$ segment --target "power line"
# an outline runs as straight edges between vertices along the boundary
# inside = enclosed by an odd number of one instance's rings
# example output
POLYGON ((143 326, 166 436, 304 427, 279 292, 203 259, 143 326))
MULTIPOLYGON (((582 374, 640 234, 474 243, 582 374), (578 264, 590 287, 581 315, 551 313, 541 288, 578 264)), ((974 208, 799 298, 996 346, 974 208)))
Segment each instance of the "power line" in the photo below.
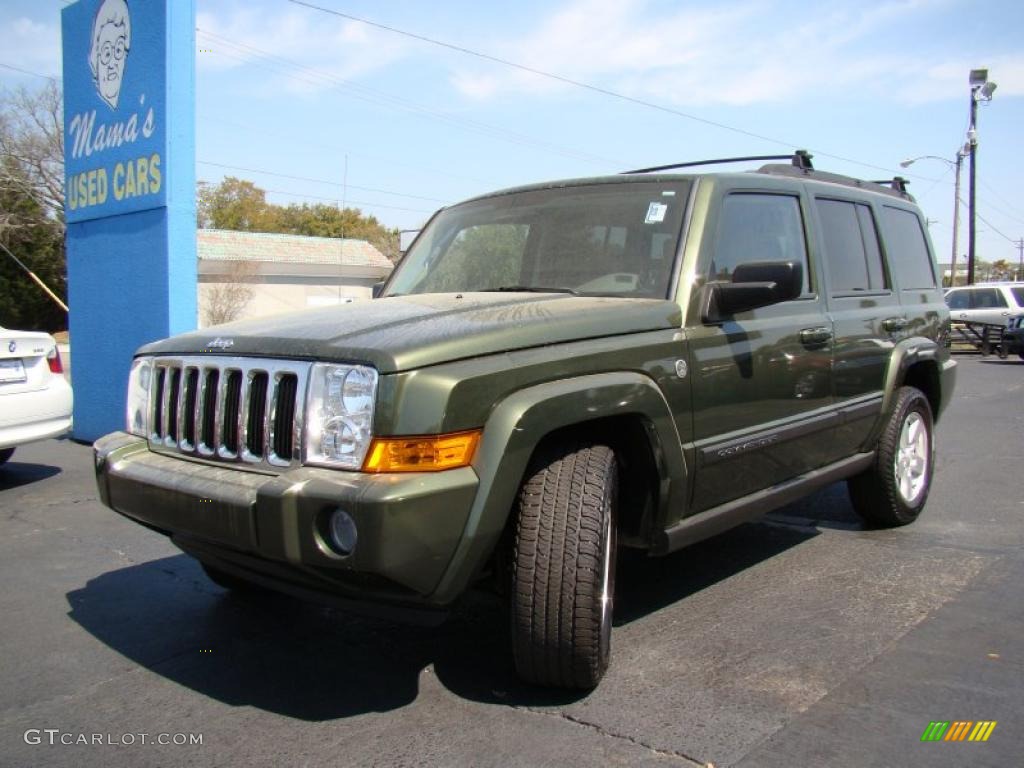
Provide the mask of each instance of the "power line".
MULTIPOLYGON (((346 154, 378 163, 388 164, 427 172, 435 176, 443 176, 461 181, 467 181, 479 184, 492 184, 485 179, 459 174, 455 174, 443 169, 417 164, 398 161, 390 157, 350 151, 346 148, 310 140, 307 136, 303 135, 301 139, 303 146, 315 146, 333 152, 346 154)), ((204 122, 216 123, 243 130, 249 133, 257 133, 273 137, 286 139, 292 141, 298 139, 297 135, 278 131, 273 131, 204 114, 204 122)))
MULTIPOLYGON (((975 216, 984 223, 994 232, 1008 241, 1016 245, 1017 240, 1011 238, 1003 233, 975 210, 975 216)), ((967 206, 967 203, 962 199, 960 200, 961 205, 967 206)))
MULTIPOLYGON (((335 187, 344 187, 340 183, 333 181, 288 174, 281 173, 264 169, 245 167, 210 161, 198 160, 197 164, 252 173, 257 173, 280 178, 303 181, 327 185, 335 187)), ((347 184, 348 188, 384 194, 437 203, 446 204, 450 201, 370 187, 347 184)))
MULTIPOLYGON (((405 211, 409 213, 423 213, 430 214, 435 211, 419 208, 403 208, 399 206, 389 206, 382 203, 372 203, 362 200, 348 200, 345 204, 356 206, 366 206, 369 208, 385 208, 392 211, 405 211)), ((320 196, 297 193, 283 189, 263 189, 272 195, 283 195, 289 198, 300 198, 304 200, 320 200, 330 203, 338 203, 338 198, 327 198, 320 196)))
POLYGON ((2 68, 28 75, 56 82, 60 82, 61 78, 53 76, 46 75, 4 63, 0 62, 0 68, 2 68))
MULTIPOLYGON (((294 4, 377 28, 386 31, 485 60, 623 101, 742 135, 788 148, 802 146, 803 142, 789 142, 702 117, 658 103, 635 97, 603 87, 550 72, 451 43, 383 24, 300 0, 287 0, 294 4)), ((814 154, 869 168, 891 172, 891 168, 881 166, 813 149, 814 154)))
MULTIPOLYGON (((981 185, 987 189, 989 193, 990 193, 1004 204, 1008 206, 1014 205, 1008 201, 998 193, 988 184, 983 180, 978 179, 981 185)), ((1024 223, 1024 218, 1022 218, 1018 215, 1009 213, 1006 211, 999 211, 1004 215, 1020 223, 1024 223)), ((995 206, 990 206, 998 210, 1000 210, 995 206)), ((991 201, 987 202, 991 205, 991 201)))
MULTIPOLYGON (((356 98, 424 115, 495 138, 525 146, 542 149, 575 160, 619 168, 625 165, 622 161, 589 154, 493 125, 461 117, 456 117, 397 96, 363 86, 326 72, 277 55, 265 50, 197 28, 199 33, 219 41, 242 53, 259 58, 272 65, 276 63, 307 73, 320 80, 315 81, 287 72, 282 73, 287 76, 309 84, 323 86, 330 84, 334 88, 346 90, 356 98)), ((236 60, 245 61, 222 51, 214 53, 236 60)))

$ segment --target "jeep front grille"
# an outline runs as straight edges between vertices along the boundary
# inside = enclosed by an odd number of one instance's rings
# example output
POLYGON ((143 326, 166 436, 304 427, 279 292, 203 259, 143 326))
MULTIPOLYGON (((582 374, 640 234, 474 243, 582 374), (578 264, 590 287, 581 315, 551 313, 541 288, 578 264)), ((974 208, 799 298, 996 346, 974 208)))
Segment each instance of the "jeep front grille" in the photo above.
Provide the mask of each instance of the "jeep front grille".
POLYGON ((309 363, 245 358, 204 357, 161 357, 154 360, 149 418, 151 447, 216 460, 274 467, 292 467, 300 462, 304 403, 309 363))

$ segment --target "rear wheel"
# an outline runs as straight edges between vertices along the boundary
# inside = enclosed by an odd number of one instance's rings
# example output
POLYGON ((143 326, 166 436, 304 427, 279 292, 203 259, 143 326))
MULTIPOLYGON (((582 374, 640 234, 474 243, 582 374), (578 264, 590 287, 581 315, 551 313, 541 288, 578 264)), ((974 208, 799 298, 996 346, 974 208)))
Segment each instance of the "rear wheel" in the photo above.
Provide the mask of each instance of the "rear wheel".
POLYGON ((10 447, 12 448, 0 449, 0 465, 4 464, 10 459, 14 452, 16 448, 10 447))
POLYGON ((876 525, 889 527, 909 524, 917 518, 924 506, 929 492, 933 469, 933 418, 929 401, 921 391, 913 387, 905 386, 898 391, 892 414, 879 439, 874 465, 862 474, 848 480, 848 488, 854 508, 863 519, 876 525))
POLYGON ((511 574, 511 624, 515 664, 520 677, 529 682, 547 686, 588 689, 597 685, 607 668, 610 652, 616 553, 615 516, 618 481, 616 456, 608 446, 576 442, 552 445, 538 454, 518 494, 511 574))

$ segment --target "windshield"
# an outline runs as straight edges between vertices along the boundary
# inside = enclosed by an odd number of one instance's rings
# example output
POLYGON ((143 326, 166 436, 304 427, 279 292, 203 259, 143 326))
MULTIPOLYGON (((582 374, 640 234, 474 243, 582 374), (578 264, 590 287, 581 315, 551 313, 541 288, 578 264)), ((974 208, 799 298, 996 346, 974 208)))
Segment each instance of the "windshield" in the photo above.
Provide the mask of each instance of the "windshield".
POLYGON ((483 291, 530 291, 666 299, 690 184, 686 180, 667 182, 624 182, 562 187, 502 195, 458 205, 438 214, 407 254, 390 283, 386 295, 483 291))

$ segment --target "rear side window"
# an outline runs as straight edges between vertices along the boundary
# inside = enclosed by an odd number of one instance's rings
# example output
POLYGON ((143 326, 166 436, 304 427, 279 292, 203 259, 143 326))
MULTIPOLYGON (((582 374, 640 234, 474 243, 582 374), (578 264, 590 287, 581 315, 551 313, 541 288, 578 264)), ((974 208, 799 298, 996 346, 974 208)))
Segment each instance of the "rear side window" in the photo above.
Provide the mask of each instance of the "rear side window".
POLYGON ((985 309, 1004 308, 1008 306, 1005 298, 999 290, 995 288, 976 288, 971 291, 971 309, 985 309))
POLYGON ((1024 287, 1012 287, 1010 290, 1013 296, 1018 307, 1024 308, 1024 287))
POLYGON ((803 293, 807 293, 810 285, 803 221, 798 197, 774 194, 738 193, 729 195, 724 200, 718 227, 714 253, 709 272, 709 280, 730 280, 733 271, 738 265, 750 262, 775 261, 793 261, 802 265, 804 286, 803 293))
POLYGON ((888 206, 884 206, 884 225, 890 266, 901 290, 929 288, 934 288, 936 284, 932 260, 920 219, 912 212, 888 206))
POLYGON ((962 290, 952 292, 945 297, 946 303, 950 309, 958 309, 965 310, 970 308, 970 296, 968 291, 962 290))
POLYGON ((830 292, 834 293, 879 290, 887 288, 874 220, 869 206, 853 202, 823 199, 818 199, 817 205, 823 233, 826 257, 829 269, 828 279, 830 292))

